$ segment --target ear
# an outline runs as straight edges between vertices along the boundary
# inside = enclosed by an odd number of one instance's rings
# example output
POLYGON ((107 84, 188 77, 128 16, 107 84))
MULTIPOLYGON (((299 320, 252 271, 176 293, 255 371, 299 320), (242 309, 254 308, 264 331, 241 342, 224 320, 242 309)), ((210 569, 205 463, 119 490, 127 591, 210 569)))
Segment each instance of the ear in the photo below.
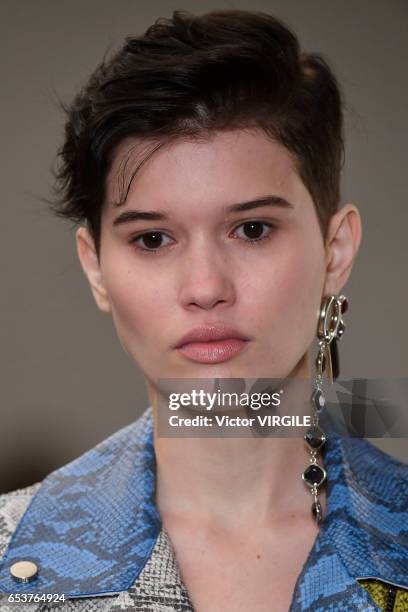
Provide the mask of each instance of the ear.
POLYGON ((361 241, 361 218, 357 207, 352 204, 346 204, 336 213, 332 217, 330 221, 327 233, 326 246, 327 262, 325 283, 324 288, 324 295, 338 294, 347 282, 361 241))
POLYGON ((97 305, 102 312, 110 312, 111 308, 106 289, 104 285, 100 266, 93 239, 86 227, 80 227, 76 232, 75 236, 78 256, 83 270, 89 282, 92 293, 97 305))

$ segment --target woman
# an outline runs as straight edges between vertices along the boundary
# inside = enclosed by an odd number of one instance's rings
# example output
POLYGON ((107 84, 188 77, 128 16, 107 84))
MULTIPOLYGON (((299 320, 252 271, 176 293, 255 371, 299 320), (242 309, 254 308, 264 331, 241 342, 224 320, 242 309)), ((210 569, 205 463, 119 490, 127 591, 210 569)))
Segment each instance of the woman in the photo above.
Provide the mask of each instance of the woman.
MULTIPOLYGON (((301 53, 296 37, 281 22, 266 14, 225 10, 198 17, 176 11, 171 20, 159 20, 141 37, 127 39, 121 51, 97 69, 69 109, 58 177, 61 197, 54 211, 83 224, 76 232, 78 256, 99 310, 111 314, 122 346, 144 373, 151 404, 142 417, 33 487, 2 496, 1 611, 15 605, 34 610, 277 610, 408 610, 408 546, 406 542, 408 468, 361 439, 344 439, 315 428, 306 445, 303 436, 274 439, 254 437, 161 437, 157 429, 166 392, 163 380, 265 378, 310 381, 315 403, 314 424, 319 425, 323 373, 336 376, 336 340, 342 336, 346 301, 342 294, 359 246, 362 226, 357 208, 350 203, 339 208, 339 186, 343 149, 342 101, 338 85, 327 63, 318 55, 301 53), (317 366, 308 354, 316 334, 320 340, 317 366)), ((299 404, 303 415, 309 411, 308 397, 299 404)))

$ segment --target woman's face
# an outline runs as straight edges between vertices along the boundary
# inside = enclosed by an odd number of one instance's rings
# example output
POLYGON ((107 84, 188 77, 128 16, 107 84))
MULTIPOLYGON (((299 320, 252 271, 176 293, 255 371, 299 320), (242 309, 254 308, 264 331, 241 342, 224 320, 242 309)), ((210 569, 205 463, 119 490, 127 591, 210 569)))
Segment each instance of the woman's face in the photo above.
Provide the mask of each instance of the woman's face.
POLYGON ((107 300, 100 308, 111 312, 121 344, 149 381, 165 378, 211 378, 215 377, 282 378, 303 370, 307 361, 306 353, 315 336, 321 299, 323 295, 327 262, 323 239, 312 199, 297 173, 289 152, 259 131, 236 130, 218 133, 207 141, 178 141, 157 150, 135 176, 125 203, 118 207, 113 204, 120 200, 120 184, 129 180, 141 150, 132 139, 125 140, 117 150, 107 183, 107 200, 102 215, 100 271, 107 300), (202 325, 233 327, 248 340, 244 342, 233 341, 205 354, 194 346, 190 352, 175 347, 187 332, 202 325), (157 220, 135 219, 120 223, 114 220, 131 211, 158 213, 164 217, 157 220), (230 206, 264 200, 248 209, 229 211, 230 206))

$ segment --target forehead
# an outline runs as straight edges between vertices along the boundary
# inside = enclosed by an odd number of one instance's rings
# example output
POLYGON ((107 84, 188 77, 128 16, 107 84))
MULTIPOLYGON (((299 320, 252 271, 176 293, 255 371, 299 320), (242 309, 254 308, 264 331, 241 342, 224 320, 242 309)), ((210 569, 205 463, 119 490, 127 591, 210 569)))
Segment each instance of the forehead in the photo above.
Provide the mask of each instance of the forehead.
POLYGON ((128 138, 122 141, 113 153, 111 167, 107 177, 105 214, 110 216, 135 204, 160 205, 161 208, 186 206, 190 209, 223 205, 272 192, 288 199, 297 200, 310 197, 299 176, 293 156, 284 146, 270 138, 260 129, 223 131, 192 138, 180 138, 163 144, 152 141, 141 141, 134 138, 128 138))

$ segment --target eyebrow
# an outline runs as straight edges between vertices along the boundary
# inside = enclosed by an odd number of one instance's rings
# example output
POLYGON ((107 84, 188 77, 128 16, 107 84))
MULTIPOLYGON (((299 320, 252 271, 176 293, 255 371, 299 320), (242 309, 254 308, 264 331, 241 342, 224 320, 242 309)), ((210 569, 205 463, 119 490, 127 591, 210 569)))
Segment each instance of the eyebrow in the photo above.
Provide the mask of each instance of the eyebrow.
MULTIPOLYGON (((225 213, 228 214, 235 212, 240 212, 266 206, 276 207, 285 209, 294 208, 293 204, 281 196, 272 195, 270 196, 266 196, 249 201, 233 204, 224 208, 225 213)), ((139 220, 144 220, 159 221, 168 220, 169 216, 165 213, 160 211, 149 211, 127 210, 129 211, 124 211, 115 218, 113 222, 113 226, 116 226, 139 220)))

